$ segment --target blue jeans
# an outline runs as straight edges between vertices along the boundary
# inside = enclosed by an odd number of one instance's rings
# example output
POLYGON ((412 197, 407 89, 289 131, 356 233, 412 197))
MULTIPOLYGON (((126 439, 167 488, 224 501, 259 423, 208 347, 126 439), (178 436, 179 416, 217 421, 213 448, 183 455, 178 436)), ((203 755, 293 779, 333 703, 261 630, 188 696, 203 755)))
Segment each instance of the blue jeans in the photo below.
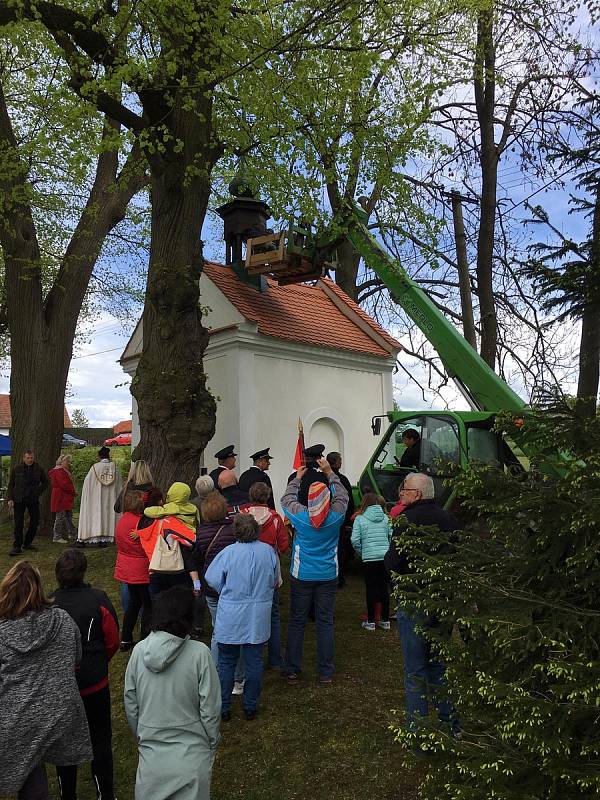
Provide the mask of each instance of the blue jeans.
MULTIPOLYGON (((219 651, 217 642, 214 634, 216 618, 218 606, 218 597, 214 597, 206 595, 206 601, 211 617, 212 626, 211 647, 211 652, 215 666, 218 670, 219 662, 219 651)), ((244 653, 240 652, 235 672, 234 681, 241 682, 245 680, 244 659, 244 653)))
POLYGON ((333 622, 335 601, 338 583, 337 578, 329 581, 304 581, 291 577, 290 598, 291 602, 284 670, 287 674, 297 674, 301 672, 304 637, 304 633, 310 610, 314 601, 317 644, 317 665, 320 678, 331 678, 334 672, 334 627, 333 622))
POLYGON ((279 590, 275 587, 273 598, 271 613, 271 634, 268 643, 268 663, 270 668, 278 668, 282 666, 283 662, 281 654, 281 626, 279 600, 279 590))
POLYGON ((120 585, 121 587, 120 598, 122 613, 126 612, 129 605, 129 599, 130 597, 128 583, 121 583, 120 585))
POLYGON ((245 668, 245 680, 243 696, 243 708, 247 711, 256 711, 262 687, 263 658, 262 654, 264 643, 258 644, 228 644, 218 643, 219 660, 218 671, 221 685, 222 701, 222 711, 230 710, 235 670, 240 658, 243 656, 245 668))
POLYGON ((438 717, 441 722, 449 725, 454 730, 458 730, 458 721, 454 707, 445 696, 445 666, 433 656, 430 642, 415 627, 423 629, 427 627, 427 618, 422 615, 410 617, 399 607, 397 613, 397 621, 403 657, 406 707, 409 727, 413 727, 417 716, 427 718, 429 711, 428 692, 438 713, 438 717))

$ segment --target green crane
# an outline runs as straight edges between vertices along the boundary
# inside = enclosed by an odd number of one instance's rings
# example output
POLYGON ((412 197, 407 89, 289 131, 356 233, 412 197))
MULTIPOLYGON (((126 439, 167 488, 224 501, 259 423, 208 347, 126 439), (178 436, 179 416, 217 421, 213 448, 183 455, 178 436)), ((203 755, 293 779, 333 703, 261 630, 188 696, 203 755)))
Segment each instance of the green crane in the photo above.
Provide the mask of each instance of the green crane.
MULTIPOLYGON (((342 236, 349 240, 368 266, 388 288, 393 298, 417 325, 436 350, 448 375, 454 380, 470 407, 471 411, 391 411, 386 415, 389 425, 359 479, 358 492, 376 491, 391 503, 397 499, 398 489, 408 472, 417 469, 433 477, 437 499, 444 504, 451 502, 451 490, 445 481, 457 465, 465 466, 470 460, 521 471, 527 464, 523 454, 515 454, 509 443, 493 429, 496 414, 501 411, 519 412, 525 409, 525 403, 487 364, 434 304, 423 290, 369 233, 366 213, 358 206, 349 202, 337 216, 330 230, 316 234, 307 226, 293 224, 285 234, 274 234, 256 240, 257 248, 250 240, 246 265, 258 272, 273 274, 282 284, 316 278, 334 257, 335 249, 342 236), (261 249, 268 240, 279 246, 265 254, 261 249)), ((381 433, 381 417, 374 417, 371 424, 375 436, 381 433)))

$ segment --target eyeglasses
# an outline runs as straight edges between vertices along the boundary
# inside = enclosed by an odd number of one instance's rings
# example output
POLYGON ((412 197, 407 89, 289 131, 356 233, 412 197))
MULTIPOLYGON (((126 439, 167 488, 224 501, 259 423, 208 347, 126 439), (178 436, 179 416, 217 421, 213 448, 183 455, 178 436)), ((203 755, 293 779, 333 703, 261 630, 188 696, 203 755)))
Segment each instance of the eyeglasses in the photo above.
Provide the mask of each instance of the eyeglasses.
POLYGON ((402 486, 401 486, 399 490, 399 492, 419 492, 420 490, 408 487, 402 486))

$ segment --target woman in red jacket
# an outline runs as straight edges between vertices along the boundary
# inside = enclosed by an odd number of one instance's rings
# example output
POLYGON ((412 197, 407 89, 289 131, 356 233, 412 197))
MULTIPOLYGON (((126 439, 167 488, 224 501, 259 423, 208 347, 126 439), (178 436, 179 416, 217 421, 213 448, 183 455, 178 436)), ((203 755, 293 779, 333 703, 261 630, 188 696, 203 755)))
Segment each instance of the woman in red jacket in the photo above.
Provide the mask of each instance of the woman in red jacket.
POLYGON ((72 521, 72 511, 76 492, 70 471, 72 459, 72 455, 63 455, 58 458, 55 468, 51 469, 48 473, 52 489, 51 494, 51 511, 56 514, 53 532, 53 541, 57 543, 66 543, 77 538, 77 531, 72 521))
POLYGON ((114 578, 128 587, 129 600, 124 614, 120 650, 127 651, 133 647, 133 631, 141 608, 142 611, 141 622, 141 639, 145 638, 150 631, 151 611, 151 601, 149 591, 149 561, 139 538, 131 535, 136 529, 144 509, 144 493, 139 491, 128 491, 123 498, 123 514, 115 526, 115 542, 117 549, 117 557, 114 578))

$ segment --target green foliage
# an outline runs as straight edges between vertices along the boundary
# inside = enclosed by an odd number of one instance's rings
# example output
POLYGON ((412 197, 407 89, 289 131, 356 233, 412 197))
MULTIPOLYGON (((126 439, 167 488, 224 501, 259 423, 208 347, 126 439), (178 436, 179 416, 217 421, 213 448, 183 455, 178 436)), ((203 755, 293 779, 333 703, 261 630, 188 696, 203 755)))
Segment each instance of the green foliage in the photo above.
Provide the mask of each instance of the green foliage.
POLYGON ((560 471, 554 478, 535 470, 518 476, 488 468, 470 468, 454 479, 469 520, 458 540, 430 531, 401 532, 401 542, 417 571, 398 580, 398 599, 403 606, 437 616, 441 623, 428 634, 446 666, 449 690, 461 720, 462 736, 453 739, 431 719, 423 720, 415 734, 396 728, 396 738, 409 750, 418 743, 430 758, 421 789, 421 797, 514 800, 578 800, 600 796, 600 737, 597 724, 600 705, 600 613, 597 600, 600 587, 600 503, 598 491, 600 476, 600 423, 595 419, 579 419, 567 408, 531 412, 522 426, 507 418, 500 422, 519 446, 538 453, 551 452, 560 471))

